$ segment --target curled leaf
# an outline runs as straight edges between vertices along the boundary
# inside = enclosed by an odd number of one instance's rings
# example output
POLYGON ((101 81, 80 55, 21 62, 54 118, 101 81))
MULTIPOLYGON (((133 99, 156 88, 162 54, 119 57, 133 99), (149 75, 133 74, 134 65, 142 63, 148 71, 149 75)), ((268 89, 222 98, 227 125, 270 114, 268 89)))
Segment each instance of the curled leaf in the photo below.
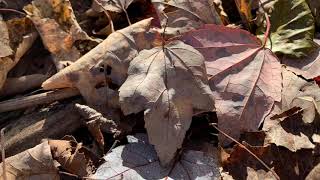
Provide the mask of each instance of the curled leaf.
POLYGON ((125 114, 135 113, 144 110, 145 114, 145 124, 151 144, 154 144, 162 165, 167 166, 173 158, 177 149, 181 148, 186 132, 189 128, 194 113, 201 111, 210 111, 214 110, 214 100, 208 84, 203 56, 196 50, 180 41, 174 41, 164 47, 156 47, 150 50, 142 50, 139 54, 130 64, 128 71, 128 77, 119 90, 120 102, 121 108, 125 114))
MULTIPOLYGON (((266 47, 270 48, 274 53, 280 53, 289 55, 295 57, 299 57, 307 55, 308 51, 312 50, 314 48, 313 44, 314 30, 315 30, 314 23, 314 19, 308 5, 305 0, 278 0, 274 3, 270 17, 271 28, 270 31, 270 37, 267 42, 266 47)), ((258 30, 258 34, 260 34, 260 39, 264 38, 265 27, 261 26, 258 30)))

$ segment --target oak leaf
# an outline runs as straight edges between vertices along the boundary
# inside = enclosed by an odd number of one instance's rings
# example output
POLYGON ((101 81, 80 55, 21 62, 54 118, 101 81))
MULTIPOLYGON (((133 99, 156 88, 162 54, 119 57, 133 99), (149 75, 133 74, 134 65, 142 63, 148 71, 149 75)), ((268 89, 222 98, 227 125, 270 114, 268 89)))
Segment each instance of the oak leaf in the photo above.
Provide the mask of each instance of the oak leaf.
POLYGON ((125 114, 136 113, 144 110, 145 114, 145 126, 147 130, 150 142, 154 145, 160 159, 160 162, 165 166, 169 164, 173 158, 177 149, 181 148, 186 132, 189 128, 191 123, 192 117, 196 112, 210 111, 214 110, 214 100, 208 84, 203 56, 196 50, 180 41, 174 41, 163 47, 156 47, 150 50, 142 50, 139 54, 130 64, 128 71, 128 78, 120 88, 119 93, 121 109, 125 114))
MULTIPOLYGON (((235 138, 239 138, 241 132, 258 130, 259 127, 271 110, 275 101, 281 101, 281 66, 276 56, 268 49, 263 48, 257 38, 246 31, 238 29, 234 29, 216 25, 206 25, 204 28, 186 33, 179 39, 192 46, 203 54, 209 79, 209 83, 214 95, 218 118, 218 126, 224 131, 235 138)), ((221 136, 219 141, 223 144, 229 143, 229 141, 221 136)))
POLYGON ((103 157, 107 161, 100 166, 95 174, 89 177, 93 179, 116 179, 121 178, 125 180, 130 179, 140 180, 145 179, 163 179, 161 180, 170 179, 168 180, 177 179, 219 179, 220 177, 218 164, 218 160, 215 154, 211 155, 201 151, 188 150, 182 153, 181 158, 172 168, 165 168, 161 167, 154 149, 153 146, 148 143, 148 137, 144 134, 137 134, 134 136, 129 136, 127 137, 129 144, 124 146, 120 146, 112 150, 112 152, 103 157))

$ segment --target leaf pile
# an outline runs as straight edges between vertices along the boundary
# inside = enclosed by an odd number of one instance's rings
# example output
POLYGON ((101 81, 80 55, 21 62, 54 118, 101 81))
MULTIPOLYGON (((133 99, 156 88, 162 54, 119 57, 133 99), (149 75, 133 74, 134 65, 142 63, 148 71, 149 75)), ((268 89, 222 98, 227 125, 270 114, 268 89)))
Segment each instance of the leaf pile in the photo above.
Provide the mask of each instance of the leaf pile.
POLYGON ((11 2, 0 1, 0 118, 2 154, 11 156, 1 160, 0 179, 204 179, 320 179, 320 174, 320 86, 320 39, 319 22, 320 2, 316 0, 263 0, 259 1, 241 0, 86 0, 82 1, 68 0, 35 0, 18 2, 14 7, 11 2))

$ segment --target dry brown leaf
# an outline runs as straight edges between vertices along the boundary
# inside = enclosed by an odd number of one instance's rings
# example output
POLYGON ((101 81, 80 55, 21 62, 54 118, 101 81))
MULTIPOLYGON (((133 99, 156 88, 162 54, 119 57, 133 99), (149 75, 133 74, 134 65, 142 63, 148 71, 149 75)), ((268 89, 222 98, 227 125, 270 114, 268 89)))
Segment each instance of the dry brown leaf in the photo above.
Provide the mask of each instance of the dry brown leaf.
POLYGON ((286 65, 288 70, 292 71, 298 75, 302 75, 304 77, 308 79, 312 79, 318 76, 320 76, 320 40, 318 39, 314 39, 314 41, 316 45, 317 48, 312 52, 308 54, 309 55, 305 57, 298 60, 286 56, 282 59, 282 63, 286 65))
MULTIPOLYGON (((312 169, 316 160, 316 156, 313 156, 312 150, 301 150, 294 153, 284 148, 279 148, 274 145, 262 146, 252 146, 244 141, 242 144, 252 152, 270 168, 276 172, 280 179, 304 179, 307 175, 312 169)), ((256 179, 258 180, 263 179, 273 180, 277 179, 269 169, 267 169, 245 149, 238 145, 237 145, 230 151, 230 156, 227 161, 223 163, 223 174, 227 174, 227 177, 231 177, 236 180, 241 179, 245 179, 249 180, 256 179)))
POLYGON ((154 34, 148 32, 151 27, 152 18, 149 18, 136 23, 128 27, 113 33, 105 40, 93 49, 83 56, 75 63, 56 74, 43 83, 42 87, 47 90, 59 88, 73 87, 77 87, 87 102, 94 104, 101 104, 104 99, 101 99, 96 91, 95 86, 100 83, 104 82, 106 80, 106 76, 111 79, 113 83, 120 85, 124 82, 127 76, 127 69, 131 60, 137 55, 140 50, 144 49, 148 49, 151 47, 154 40, 154 34))
MULTIPOLYGON (((105 9, 109 11, 120 13, 126 11, 126 10, 129 6, 134 0, 98 0, 105 9)), ((93 2, 93 8, 99 12, 101 12, 103 11, 99 5, 94 1, 93 2)))
MULTIPOLYGON (((189 32, 182 36, 181 40, 199 50, 205 58, 205 62, 210 81, 210 86, 214 94, 218 118, 218 127, 236 139, 239 138, 241 133, 247 131, 256 131, 269 113, 270 113, 275 101, 281 101, 281 66, 276 56, 268 49, 262 47, 258 39, 253 35, 246 31, 239 29, 228 28, 223 26, 212 25, 208 25, 198 30, 189 32)), ((230 140, 220 135, 220 142, 225 145, 231 142, 230 140)))
MULTIPOLYGON (((216 10, 215 5, 213 0, 196 0, 198 1, 190 0, 152 0, 152 2, 155 6, 158 12, 161 22, 162 27, 166 27, 166 31, 165 33, 169 36, 179 35, 179 34, 190 31, 190 30, 198 28, 205 24, 222 24, 222 20, 221 20, 219 15, 216 10), (172 11, 172 7, 177 8, 172 11)), ((161 32, 165 29, 161 29, 160 32, 161 32)))
POLYGON ((147 130, 150 142, 154 145, 162 165, 167 166, 174 157, 176 151, 181 147, 187 130, 189 129, 193 114, 200 111, 214 111, 214 102, 212 93, 209 87, 205 69, 203 56, 196 50, 180 41, 174 41, 164 47, 156 47, 150 50, 142 50, 139 54, 130 64, 128 71, 128 77, 124 84, 119 89, 120 102, 121 108, 125 114, 137 113, 144 110, 145 114, 145 126, 147 130))
POLYGON ((283 80, 282 101, 276 104, 269 116, 264 123, 263 128, 266 132, 267 136, 266 139, 266 143, 271 143, 288 148, 290 151, 295 152, 301 149, 312 149, 316 146, 310 141, 312 135, 317 132, 316 118, 320 115, 320 98, 319 87, 315 83, 306 81, 284 68, 282 69, 283 80))
POLYGON ((4 51, 3 52, 1 48, 0 61, 0 90, 5 82, 7 77, 7 73, 18 63, 21 58, 30 48, 37 37, 37 33, 36 33, 31 21, 26 18, 18 18, 16 19, 11 19, 6 22, 0 20, 0 25, 1 30, 0 35, 3 35, 0 40, 4 51))
POLYGON ((320 179, 320 163, 318 163, 310 172, 305 179, 306 180, 316 180, 320 179))
POLYGON ((62 168, 73 174, 77 175, 81 177, 88 176, 94 173, 96 169, 99 164, 99 158, 94 155, 94 154, 84 147, 83 147, 81 143, 77 143, 75 139, 71 136, 67 136, 63 138, 65 140, 49 140, 48 142, 50 146, 52 154, 52 157, 60 164, 62 168))
POLYGON ((88 51, 99 43, 91 38, 83 31, 77 22, 72 8, 69 0, 35 0, 31 2, 33 3, 24 7, 25 12, 27 13, 29 18, 33 21, 39 33, 46 48, 52 53, 57 70, 61 70, 70 63, 75 61, 81 57, 81 55, 88 51), (81 49, 81 43, 83 43, 86 49, 81 49), (77 48, 77 43, 80 44, 77 48))
MULTIPOLYGON (((9 158, 6 158, 6 175, 8 180, 31 179, 37 179, 56 180, 60 179, 58 172, 58 170, 55 166, 48 141, 44 141, 44 142, 34 147, 9 158)), ((3 170, 4 169, 0 168, 0 179, 3 179, 3 170)), ((2 162, 0 165, 2 168, 2 162)))
POLYGON ((12 55, 13 53, 13 51, 10 46, 9 32, 7 26, 7 25, 3 19, 1 15, 0 16, 0 45, 1 49, 0 54, 0 58, 6 57, 12 55))

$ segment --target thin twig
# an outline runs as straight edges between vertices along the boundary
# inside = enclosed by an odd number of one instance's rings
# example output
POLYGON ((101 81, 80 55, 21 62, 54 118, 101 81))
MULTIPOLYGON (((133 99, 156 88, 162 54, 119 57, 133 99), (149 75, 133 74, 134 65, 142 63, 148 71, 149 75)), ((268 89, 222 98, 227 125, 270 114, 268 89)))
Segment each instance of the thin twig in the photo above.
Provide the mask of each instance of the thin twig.
POLYGON ((4 180, 7 180, 6 171, 5 155, 5 139, 4 134, 5 128, 2 128, 0 134, 1 132, 1 144, 2 160, 3 176, 4 180))
POLYGON ((126 10, 123 8, 123 10, 126 16, 127 22, 128 20, 129 25, 131 25, 131 22, 128 14, 126 10))
POLYGON ((103 6, 98 0, 94 0, 103 10, 105 13, 108 19, 110 24, 111 32, 115 32, 114 25, 110 14, 109 11, 105 8, 103 6))
POLYGON ((109 154, 114 148, 117 144, 117 143, 121 142, 119 140, 115 140, 114 142, 106 154, 109 154))
POLYGON ((20 11, 14 9, 6 8, 0 8, 0 13, 1 11, 8 12, 8 11, 11 12, 17 13, 21 15, 26 16, 26 14, 20 11))
POLYGON ((235 139, 229 135, 227 134, 216 126, 214 123, 209 124, 212 125, 215 129, 228 138, 239 145, 240 147, 244 149, 250 154, 257 160, 267 169, 271 172, 272 172, 272 173, 276 179, 280 180, 280 178, 274 170, 273 170, 263 161, 251 151, 241 143, 239 142, 235 139))

